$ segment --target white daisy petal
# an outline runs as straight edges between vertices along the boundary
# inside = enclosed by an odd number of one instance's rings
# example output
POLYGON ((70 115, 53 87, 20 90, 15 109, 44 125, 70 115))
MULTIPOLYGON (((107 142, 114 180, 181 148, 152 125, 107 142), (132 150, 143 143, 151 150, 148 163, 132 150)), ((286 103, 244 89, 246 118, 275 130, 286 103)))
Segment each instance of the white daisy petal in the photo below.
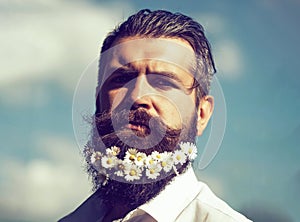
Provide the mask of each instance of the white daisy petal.
POLYGON ((154 160, 160 161, 162 157, 162 153, 157 152, 159 151, 154 151, 154 153, 153 151, 151 155, 154 160))
POLYGON ((171 155, 168 155, 163 158, 162 159, 161 164, 160 162, 161 166, 165 172, 169 172, 171 170, 174 163, 174 161, 171 155))
POLYGON ((157 160, 153 159, 152 155, 150 155, 146 157, 144 161, 144 165, 149 166, 153 164, 157 163, 157 160))
POLYGON ((137 157, 137 153, 138 153, 136 149, 131 148, 130 150, 129 148, 125 155, 124 161, 128 162, 129 163, 133 162, 135 161, 137 157))
POLYGON ((134 159, 134 163, 138 166, 143 166, 147 156, 146 155, 145 153, 139 152, 136 154, 136 158, 134 159))
POLYGON ((116 161, 116 157, 112 156, 103 156, 101 160, 101 163, 104 168, 113 168, 115 165, 116 161))
POLYGON ((181 150, 187 155, 190 160, 194 160, 197 156, 197 148, 195 144, 188 142, 184 142, 180 143, 181 150))
POLYGON ((173 158, 175 165, 179 164, 183 165, 186 161, 186 156, 182 150, 176 150, 173 155, 173 158))
POLYGON ((128 181, 139 180, 142 174, 140 173, 142 173, 141 169, 137 166, 132 164, 127 164, 125 167, 124 174, 125 172, 125 179, 128 181))
POLYGON ((120 177, 123 177, 124 175, 125 165, 122 160, 118 159, 116 162, 115 166, 116 170, 114 173, 116 175, 120 177))
POLYGON ((120 148, 115 146, 111 146, 113 147, 106 149, 106 154, 112 156, 117 156, 120 152, 120 148))
POLYGON ((149 166, 146 170, 146 176, 150 179, 156 179, 160 174, 160 172, 162 168, 159 164, 153 164, 149 166))
POLYGON ((99 171, 101 167, 101 163, 102 153, 98 151, 94 152, 93 152, 90 158, 91 166, 92 164, 93 168, 99 171))

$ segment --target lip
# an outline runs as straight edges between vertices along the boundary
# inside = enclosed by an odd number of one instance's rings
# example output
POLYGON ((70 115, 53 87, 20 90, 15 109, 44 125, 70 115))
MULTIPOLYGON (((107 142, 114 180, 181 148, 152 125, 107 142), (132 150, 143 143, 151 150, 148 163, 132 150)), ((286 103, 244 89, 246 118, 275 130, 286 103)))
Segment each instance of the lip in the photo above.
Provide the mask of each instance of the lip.
POLYGON ((141 131, 147 129, 148 129, 150 128, 146 125, 142 123, 134 122, 130 122, 127 124, 127 128, 131 129, 132 130, 141 131))

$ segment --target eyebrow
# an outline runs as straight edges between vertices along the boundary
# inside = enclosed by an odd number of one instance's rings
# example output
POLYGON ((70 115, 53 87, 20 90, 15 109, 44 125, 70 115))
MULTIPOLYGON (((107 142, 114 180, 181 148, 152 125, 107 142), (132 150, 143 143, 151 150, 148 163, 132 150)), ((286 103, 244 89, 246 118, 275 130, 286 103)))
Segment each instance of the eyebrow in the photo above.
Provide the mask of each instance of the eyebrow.
POLYGON ((138 71, 134 69, 130 68, 132 67, 124 66, 122 66, 117 68, 111 73, 115 74, 113 73, 117 73, 132 74, 138 74, 138 71))
POLYGON ((147 74, 153 74, 165 76, 169 78, 173 79, 181 84, 183 85, 181 86, 185 86, 185 85, 182 79, 179 78, 178 75, 175 75, 177 74, 171 71, 153 71, 151 72, 147 72, 147 74))

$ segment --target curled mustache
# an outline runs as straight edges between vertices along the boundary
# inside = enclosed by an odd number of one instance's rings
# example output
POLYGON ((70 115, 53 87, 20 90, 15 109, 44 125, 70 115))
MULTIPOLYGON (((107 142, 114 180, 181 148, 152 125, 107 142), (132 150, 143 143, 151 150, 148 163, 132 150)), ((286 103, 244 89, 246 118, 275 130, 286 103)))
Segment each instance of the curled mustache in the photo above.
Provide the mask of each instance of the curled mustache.
POLYGON ((135 124, 143 126, 147 130, 144 130, 144 135, 138 135, 144 137, 150 134, 152 130, 159 132, 172 131, 176 131, 176 135, 172 135, 175 137, 180 130, 175 130, 168 126, 158 117, 154 117, 149 114, 146 110, 142 109, 135 110, 123 110, 116 112, 110 112, 104 111, 103 113, 99 113, 95 115, 95 122, 99 135, 102 136, 112 132, 121 130, 125 125, 130 124, 135 124))

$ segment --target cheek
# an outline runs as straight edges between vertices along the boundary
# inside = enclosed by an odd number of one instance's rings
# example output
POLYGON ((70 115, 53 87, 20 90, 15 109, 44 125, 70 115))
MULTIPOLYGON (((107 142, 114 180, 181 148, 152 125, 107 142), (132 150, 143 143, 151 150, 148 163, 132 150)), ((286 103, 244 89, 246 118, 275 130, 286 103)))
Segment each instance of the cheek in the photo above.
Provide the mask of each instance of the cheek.
POLYGON ((127 89, 125 88, 121 88, 123 89, 114 90, 110 90, 107 92, 103 94, 102 99, 103 104, 107 104, 105 106, 106 110, 113 110, 120 105, 121 102, 123 102, 127 93, 127 89))
POLYGON ((196 109, 195 104, 195 100, 193 95, 187 95, 183 93, 178 93, 175 95, 168 95, 168 96, 164 98, 164 101, 160 101, 158 102, 160 109, 160 114, 161 118, 165 121, 166 124, 175 128, 181 128, 183 124, 187 124, 191 122, 192 116, 195 112, 196 109))

